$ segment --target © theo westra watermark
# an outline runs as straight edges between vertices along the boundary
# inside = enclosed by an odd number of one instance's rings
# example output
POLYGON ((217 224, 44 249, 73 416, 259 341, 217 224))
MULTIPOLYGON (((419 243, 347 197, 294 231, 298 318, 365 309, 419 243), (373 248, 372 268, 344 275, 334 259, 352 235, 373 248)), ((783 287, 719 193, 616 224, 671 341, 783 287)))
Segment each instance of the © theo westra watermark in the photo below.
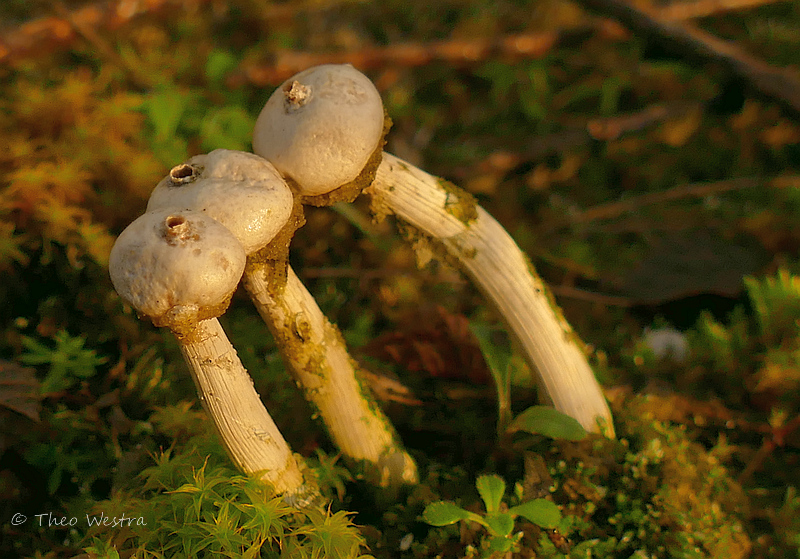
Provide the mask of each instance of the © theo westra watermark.
MULTIPOLYGON (((120 516, 109 517, 105 513, 101 512, 97 515, 85 514, 85 525, 89 527, 107 527, 112 528, 134 526, 146 526, 147 523, 143 517, 127 517, 124 513, 120 516)), ((47 528, 70 528, 84 523, 84 519, 77 517, 58 516, 50 512, 33 515, 32 525, 47 528)), ((10 522, 12 526, 20 526, 26 524, 29 519, 26 515, 19 513, 15 513, 12 517, 10 522)))

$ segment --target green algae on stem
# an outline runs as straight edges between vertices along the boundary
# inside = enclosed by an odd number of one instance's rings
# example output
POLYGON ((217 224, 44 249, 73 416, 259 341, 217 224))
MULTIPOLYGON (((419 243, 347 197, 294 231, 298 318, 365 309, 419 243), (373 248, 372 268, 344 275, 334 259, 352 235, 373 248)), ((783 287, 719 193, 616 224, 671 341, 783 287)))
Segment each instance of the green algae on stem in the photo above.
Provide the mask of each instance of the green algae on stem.
POLYGON ((612 416, 601 389, 588 362, 582 345, 559 312, 555 311, 546 286, 533 271, 530 262, 502 226, 458 188, 450 184, 445 189, 441 180, 385 152, 374 182, 366 191, 372 198, 372 210, 376 220, 392 213, 428 238, 440 242, 450 256, 457 260, 461 269, 470 277, 498 310, 522 348, 532 369, 537 372, 544 397, 549 399, 558 410, 577 419, 587 431, 614 437, 612 416), (454 195, 463 211, 453 213, 454 195), (475 217, 471 216, 470 208, 475 210, 475 217))
POLYGON ((317 410, 335 444, 349 460, 364 463, 368 479, 383 487, 395 487, 418 482, 417 465, 403 448, 390 422, 357 380, 356 367, 337 328, 326 319, 311 295, 289 266, 284 285, 271 284, 267 266, 255 264, 247 267, 243 282, 258 311, 270 329, 289 369, 309 401, 317 410))

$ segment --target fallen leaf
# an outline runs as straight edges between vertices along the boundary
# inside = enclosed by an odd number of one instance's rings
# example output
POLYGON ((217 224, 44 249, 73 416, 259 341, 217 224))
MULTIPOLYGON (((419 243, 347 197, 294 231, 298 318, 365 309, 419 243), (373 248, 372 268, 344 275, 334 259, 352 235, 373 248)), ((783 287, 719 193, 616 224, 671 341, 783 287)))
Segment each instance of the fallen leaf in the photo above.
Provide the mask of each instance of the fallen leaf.
POLYGON ((433 377, 471 382, 475 384, 485 384, 489 382, 490 376, 476 339, 470 330, 467 318, 462 315, 451 314, 440 306, 420 308, 402 319, 396 331, 379 336, 362 348, 364 353, 380 360, 394 362, 413 372, 424 372, 433 377))
POLYGON ((0 405, 8 409, 23 415, 38 422, 41 406, 40 402, 41 398, 39 394, 40 383, 35 376, 35 369, 27 367, 23 367, 11 361, 0 360, 0 405))

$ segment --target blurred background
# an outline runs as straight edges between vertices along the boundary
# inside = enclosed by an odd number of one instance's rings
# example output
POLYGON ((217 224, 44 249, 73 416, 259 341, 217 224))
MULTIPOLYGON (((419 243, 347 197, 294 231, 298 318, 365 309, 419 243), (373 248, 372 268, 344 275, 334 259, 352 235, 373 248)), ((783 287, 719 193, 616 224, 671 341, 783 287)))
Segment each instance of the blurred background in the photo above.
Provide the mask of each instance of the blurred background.
MULTIPOLYGON (((0 496, 3 522, 22 506, 51 511, 107 497, 113 489, 129 485, 161 443, 147 418, 158 407, 194 394, 170 337, 138 319, 114 294, 105 267, 115 236, 144 210, 150 191, 171 167, 198 153, 220 148, 250 150, 251 126, 272 90, 297 71, 322 62, 351 63, 375 81, 393 123, 385 149, 466 189, 505 226, 534 264, 581 338, 612 401, 634 394, 651 394, 662 419, 684 425, 710 448, 724 435, 737 449, 727 460, 763 515, 746 513, 757 554, 788 558, 800 532, 784 490, 800 477, 800 349, 796 329, 800 315, 800 104, 800 4, 788 0, 636 1, 636 11, 613 1, 429 0, 425 2, 346 0, 116 0, 109 2, 7 0, 0 5, 0 374, 0 496)), ((371 381, 410 449, 477 469, 494 402, 491 380, 467 322, 498 325, 497 318, 459 272, 440 262, 419 271, 413 252, 391 222, 372 224, 367 200, 347 207, 311 210, 293 242, 292 264, 374 377, 371 381), (430 427, 429 405, 458 409, 472 410, 449 425, 430 427)), ((262 393, 270 393, 278 423, 297 452, 330 447, 299 402, 266 334, 245 298, 236 298, 223 323, 262 393)), ((71 555, 58 532, 15 531, 5 523, 0 556, 71 555)), ((529 405, 536 399, 533 384, 523 372, 515 394, 529 405)))

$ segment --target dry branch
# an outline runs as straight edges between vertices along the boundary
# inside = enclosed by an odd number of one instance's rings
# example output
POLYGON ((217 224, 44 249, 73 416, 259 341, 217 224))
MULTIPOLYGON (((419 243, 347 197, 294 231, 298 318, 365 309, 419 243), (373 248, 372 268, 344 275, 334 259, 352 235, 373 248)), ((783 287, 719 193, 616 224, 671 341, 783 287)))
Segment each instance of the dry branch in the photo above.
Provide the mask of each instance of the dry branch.
MULTIPOLYGON (((598 30, 606 36, 619 36, 616 22, 601 18, 589 25, 569 30, 511 35, 492 39, 452 40, 430 43, 408 43, 331 53, 301 52, 283 52, 275 54, 274 60, 244 67, 231 77, 229 86, 247 83, 258 85, 277 84, 298 71, 314 65, 347 62, 366 70, 390 64, 409 67, 422 65, 439 59, 454 64, 471 64, 493 57, 505 57, 514 59, 539 57, 568 38, 579 38, 598 30)), ((18 60, 38 56, 68 48, 77 40, 84 38, 96 47, 99 33, 112 33, 135 19, 156 16, 162 18, 171 13, 192 13, 209 4, 218 5, 209 0, 116 0, 91 3, 64 13, 33 19, 14 28, 0 29, 0 64, 12 64, 18 60)), ((785 0, 699 0, 692 2, 678 2, 652 12, 663 21, 682 21, 751 8, 785 0)), ((286 5, 264 5, 256 16, 263 22, 287 21, 300 13, 324 10, 348 0, 332 0, 328 2, 309 2, 286 5)))
POLYGON ((648 193, 623 200, 602 204, 592 207, 570 216, 570 223, 584 223, 593 221, 613 219, 629 212, 637 211, 647 206, 667 203, 687 198, 698 198, 731 191, 757 187, 767 183, 768 179, 754 177, 741 177, 728 180, 708 183, 699 183, 676 186, 665 191, 648 193))
POLYGON ((0 35, 0 64, 9 64, 22 58, 34 57, 66 48, 82 36, 80 29, 102 30, 106 32, 113 32, 139 16, 146 15, 159 15, 175 9, 187 11, 195 9, 205 0, 119 0, 115 2, 92 3, 71 11, 54 16, 41 17, 25 23, 14 29, 5 29, 0 35))
POLYGON ((528 147, 518 152, 499 149, 495 150, 485 159, 471 167, 454 171, 456 177, 462 179, 489 174, 505 173, 526 162, 539 160, 551 154, 564 152, 597 140, 602 141, 615 140, 627 134, 638 133, 669 120, 682 118, 686 115, 703 107, 701 102, 678 101, 662 104, 651 105, 639 111, 589 120, 584 126, 572 128, 533 139, 528 147))
MULTIPOLYGON (((426 43, 402 43, 379 47, 368 47, 357 50, 334 52, 314 52, 286 51, 274 53, 271 60, 256 64, 245 65, 228 79, 228 86, 235 87, 247 83, 259 86, 275 85, 302 70, 316 65, 349 63, 365 71, 377 69, 391 65, 405 67, 418 67, 437 61, 444 61, 452 65, 474 64, 490 58, 501 57, 513 59, 542 57, 556 44, 564 40, 566 34, 557 32, 543 32, 501 36, 496 38, 481 38, 469 40, 456 39, 426 43)), ((579 33, 586 34, 587 29, 581 29, 579 33)), ((570 36, 575 36, 575 32, 571 32, 570 36)))
POLYGON ((652 37, 671 47, 686 54, 721 64, 728 72, 741 79, 745 80, 762 93, 777 100, 794 112, 800 114, 800 78, 797 73, 787 69, 775 68, 752 56, 734 44, 719 38, 692 25, 669 20, 656 10, 642 7, 636 7, 622 0, 579 0, 586 6, 617 19, 625 25, 647 37, 652 37))
POLYGON ((692 0, 687 1, 678 1, 657 9, 659 16, 667 20, 682 21, 720 15, 730 12, 750 9, 762 6, 787 1, 785 0, 692 0))
MULTIPOLYGON (((174 13, 192 14, 211 3, 214 10, 222 5, 222 11, 227 9, 224 4, 210 0, 113 0, 115 1, 93 2, 70 10, 66 13, 60 11, 56 14, 32 19, 15 27, 6 26, 0 30, 0 64, 9 64, 20 59, 39 56, 70 47, 74 42, 87 34, 111 33, 134 20, 145 17, 158 17, 163 20, 167 15, 174 13)), ((311 0, 302 4, 265 4, 259 8, 259 20, 273 23, 290 19, 299 13, 325 9, 349 0, 332 0, 325 2, 311 0)))

